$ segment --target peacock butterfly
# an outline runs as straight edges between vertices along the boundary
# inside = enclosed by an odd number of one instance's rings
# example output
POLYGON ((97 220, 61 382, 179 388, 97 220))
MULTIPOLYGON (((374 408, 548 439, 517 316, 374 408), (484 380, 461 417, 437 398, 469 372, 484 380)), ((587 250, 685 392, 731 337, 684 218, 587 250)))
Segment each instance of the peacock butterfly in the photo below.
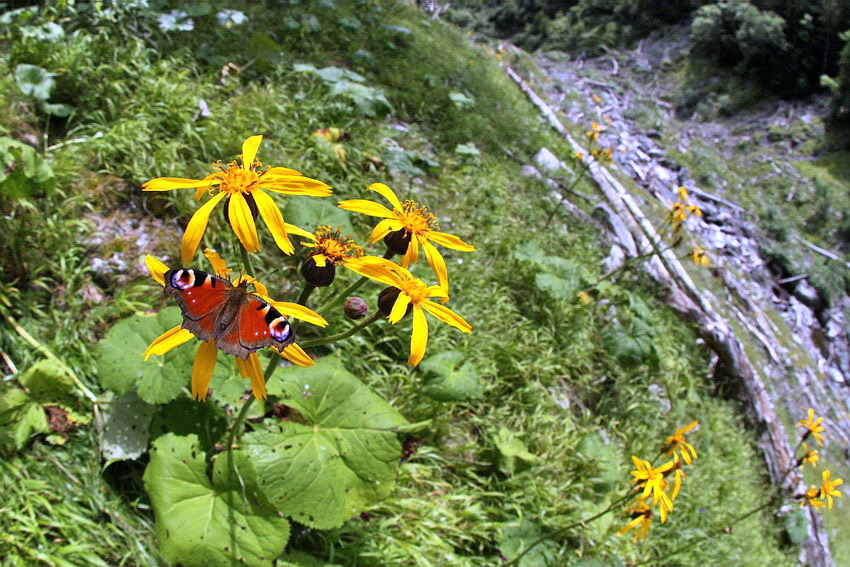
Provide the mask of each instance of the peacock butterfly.
POLYGON ((244 281, 235 286, 225 278, 197 270, 186 268, 178 268, 167 271, 164 276, 164 292, 175 297, 182 312, 183 320, 182 326, 200 339, 206 341, 215 340, 216 348, 246 360, 250 353, 270 345, 280 351, 295 341, 295 333, 287 319, 264 299, 247 291, 248 282, 244 281))

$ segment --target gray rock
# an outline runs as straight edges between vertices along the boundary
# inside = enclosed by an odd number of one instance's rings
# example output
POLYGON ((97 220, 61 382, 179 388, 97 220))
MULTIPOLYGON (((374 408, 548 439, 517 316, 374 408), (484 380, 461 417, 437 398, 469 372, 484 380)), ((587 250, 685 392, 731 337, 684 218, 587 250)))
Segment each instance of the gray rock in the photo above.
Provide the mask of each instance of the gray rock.
POLYGON ((556 172, 563 169, 571 172, 571 170, 565 163, 560 160, 547 148, 543 146, 533 158, 534 161, 541 169, 552 172, 556 172))

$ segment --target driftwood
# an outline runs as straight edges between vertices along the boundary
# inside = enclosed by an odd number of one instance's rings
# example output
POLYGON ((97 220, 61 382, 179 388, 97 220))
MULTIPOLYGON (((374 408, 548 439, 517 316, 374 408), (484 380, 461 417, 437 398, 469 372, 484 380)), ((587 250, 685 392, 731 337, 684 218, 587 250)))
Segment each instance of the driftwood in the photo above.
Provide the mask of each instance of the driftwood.
MULTIPOLYGON (((775 411, 762 380, 728 322, 715 311, 709 298, 697 288, 673 252, 668 250, 652 257, 645 264, 646 271, 663 290, 664 301, 687 321, 695 325, 699 334, 717 355, 724 371, 737 382, 750 410, 748 416, 754 429, 772 481, 792 497, 806 489, 799 475, 785 473, 795 466, 794 453, 785 430, 775 411)), ((591 158, 585 161, 592 179, 597 184, 609 207, 629 228, 629 235, 610 234, 629 254, 636 255, 664 248, 654 227, 633 197, 606 168, 591 158)), ((833 563, 827 537, 820 514, 806 507, 809 517, 809 532, 807 540, 801 545, 800 563, 820 567, 831 567, 833 563)), ((509 66, 505 71, 539 110, 554 129, 558 131, 571 146, 572 151, 587 155, 587 151, 570 135, 553 109, 509 66)), ((707 198, 721 199, 705 194, 707 198)))
POLYGON ((802 238, 798 237, 796 238, 805 246, 811 250, 832 260, 837 261, 841 263, 846 267, 850 268, 850 264, 844 260, 838 255, 828 250, 822 248, 802 238))

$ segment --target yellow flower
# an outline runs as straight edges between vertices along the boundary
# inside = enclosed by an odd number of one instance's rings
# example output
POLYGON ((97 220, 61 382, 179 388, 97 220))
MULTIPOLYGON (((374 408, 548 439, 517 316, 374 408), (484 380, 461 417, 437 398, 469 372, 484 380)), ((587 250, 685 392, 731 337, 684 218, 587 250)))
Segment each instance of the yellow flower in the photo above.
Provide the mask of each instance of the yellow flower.
POLYGON ((604 130, 604 127, 599 124, 595 122, 591 122, 591 129, 585 132, 590 142, 597 142, 600 136, 600 132, 604 130))
POLYGON ((699 246, 693 246, 691 253, 691 259, 693 263, 698 266, 704 267, 708 267, 712 264, 706 253, 706 251, 699 246))
POLYGON ((807 506, 817 508, 821 508, 825 507, 825 503, 818 499, 820 495, 820 490, 814 486, 810 486, 802 496, 797 496, 801 498, 800 507, 807 506))
POLYGON ((389 286, 390 294, 381 296, 392 302, 392 307, 384 311, 385 315, 389 310, 388 319, 393 325, 399 321, 412 309, 413 319, 413 327, 408 365, 417 366, 424 356, 428 335, 428 327, 424 312, 427 312, 439 320, 460 330, 465 333, 472 333, 472 327, 461 317, 443 305, 430 301, 430 298, 445 298, 447 294, 442 286, 427 286, 421 279, 416 278, 405 268, 383 258, 370 257, 349 260, 346 266, 359 274, 389 286))
MULTIPOLYGON (((193 365, 192 374, 192 394, 195 399, 204 400, 216 365, 218 350, 214 340, 200 342, 193 365)), ((255 288, 255 294, 268 302, 283 315, 300 319, 319 326, 326 326, 327 322, 321 316, 301 305, 270 300, 266 287, 248 276, 240 276, 236 283, 247 279, 255 288)), ((146 360, 152 355, 162 355, 195 337, 190 331, 179 325, 162 334, 149 345, 143 354, 146 360)), ((242 378, 251 378, 253 395, 258 399, 266 398, 265 381, 257 353, 252 351, 246 360, 236 357, 237 368, 242 378)), ((312 366, 313 360, 294 342, 281 351, 271 347, 272 351, 299 366, 312 366)), ((149 254, 145 261, 152 278, 160 284, 164 286, 164 276, 169 267, 149 254)), ((207 249, 205 253, 217 276, 226 277, 229 271, 224 262, 217 253, 207 249)))
POLYGON ((809 450, 807 443, 803 443, 804 452, 803 456, 798 459, 797 466, 800 466, 808 462, 814 467, 817 468, 817 462, 819 459, 819 455, 817 449, 809 450))
POLYGON ((435 216, 429 212, 427 208, 411 200, 401 203, 391 188, 381 183, 375 183, 366 188, 380 194, 390 202, 392 210, 378 203, 360 199, 346 200, 339 203, 339 208, 372 216, 384 218, 373 230, 369 240, 374 243, 383 238, 390 249, 403 255, 400 265, 405 268, 418 261, 420 245, 424 251, 427 261, 433 270, 441 287, 448 293, 448 276, 445 261, 432 242, 440 244, 448 248, 461 251, 475 251, 474 247, 466 243, 456 236, 439 231, 435 216))
POLYGON ((823 442, 824 436, 820 434, 826 429, 821 424, 824 418, 820 417, 816 419, 814 417, 814 410, 810 407, 808 410, 808 417, 798 422, 796 427, 806 427, 807 430, 802 439, 804 440, 810 436, 810 435, 814 437, 819 446, 823 446, 823 442))
POLYGON ((313 259, 317 266, 323 267, 328 263, 335 266, 342 265, 350 259, 362 256, 364 252, 359 245, 355 244, 350 236, 342 236, 341 227, 334 231, 328 226, 319 226, 314 234, 308 235, 312 242, 301 242, 304 246, 315 249, 309 253, 308 257, 313 259))
POLYGON ((166 191, 180 189, 196 188, 195 199, 199 200, 204 193, 219 189, 217 193, 196 211, 186 228, 183 238, 181 252, 183 264, 190 264, 206 228, 211 212, 220 201, 227 198, 227 217, 238 239, 248 252, 258 252, 260 248, 255 222, 256 214, 260 215, 272 234, 277 245, 286 254, 292 254, 294 250, 287 233, 295 233, 303 236, 308 233, 284 222, 281 212, 274 201, 264 190, 289 195, 327 196, 331 194, 330 187, 322 182, 305 177, 295 170, 279 167, 262 168, 262 163, 255 159, 262 135, 249 137, 243 144, 239 165, 235 160, 224 167, 220 161, 213 164, 211 173, 201 180, 163 177, 151 180, 142 185, 144 191, 166 191))
POLYGON ((641 498, 645 499, 652 495, 653 499, 653 506, 660 502, 659 511, 660 509, 662 524, 666 521, 667 513, 672 510, 673 505, 671 500, 665 491, 667 484, 665 478, 665 473, 673 469, 675 462, 673 461, 666 463, 657 468, 653 468, 649 462, 638 459, 636 456, 631 456, 636 469, 630 473, 634 476, 633 482, 637 483, 637 487, 643 487, 641 498))
POLYGON ((819 497, 827 502, 828 509, 832 509, 833 505, 832 496, 841 497, 843 494, 834 488, 842 484, 843 484, 843 479, 838 478, 833 481, 830 481, 830 470, 824 470, 822 474, 822 484, 820 490, 819 497))
POLYGON ((644 499, 638 499, 633 503, 631 507, 626 509, 625 513, 630 515, 632 519, 630 523, 616 533, 620 536, 637 527, 633 541, 637 541, 639 537, 645 540, 647 536, 652 523, 653 513, 651 508, 644 499))
POLYGON ((683 428, 677 428, 672 436, 667 437, 663 450, 665 458, 675 454, 678 449, 682 457, 687 464, 692 464, 691 458, 697 459, 697 454, 693 446, 687 443, 684 436, 700 423, 698 421, 694 421, 683 428))
POLYGON ((592 98, 593 102, 597 104, 601 103, 601 99, 596 93, 592 94, 592 98))

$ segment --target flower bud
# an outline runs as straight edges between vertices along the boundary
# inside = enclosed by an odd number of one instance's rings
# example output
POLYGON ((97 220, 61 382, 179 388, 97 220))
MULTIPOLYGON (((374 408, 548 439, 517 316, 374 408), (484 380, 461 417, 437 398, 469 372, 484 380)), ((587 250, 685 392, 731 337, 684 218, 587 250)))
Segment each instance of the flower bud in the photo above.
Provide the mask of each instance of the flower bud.
POLYGON ((368 313, 368 305, 362 298, 354 296, 347 299, 344 305, 344 313, 349 319, 357 320, 365 317, 368 313))
POLYGON ((406 253, 411 240, 411 234, 403 229, 402 229, 388 233, 383 239, 388 249, 394 253, 402 255, 406 253))
POLYGON ((387 287, 379 294, 378 301, 378 307, 382 314, 389 318, 396 300, 400 293, 400 289, 393 287, 387 287))
POLYGON ((300 271, 302 275, 309 284, 318 287, 327 287, 334 281, 335 275, 335 267, 332 263, 326 262, 325 266, 318 266, 313 258, 309 257, 302 265, 300 271))

